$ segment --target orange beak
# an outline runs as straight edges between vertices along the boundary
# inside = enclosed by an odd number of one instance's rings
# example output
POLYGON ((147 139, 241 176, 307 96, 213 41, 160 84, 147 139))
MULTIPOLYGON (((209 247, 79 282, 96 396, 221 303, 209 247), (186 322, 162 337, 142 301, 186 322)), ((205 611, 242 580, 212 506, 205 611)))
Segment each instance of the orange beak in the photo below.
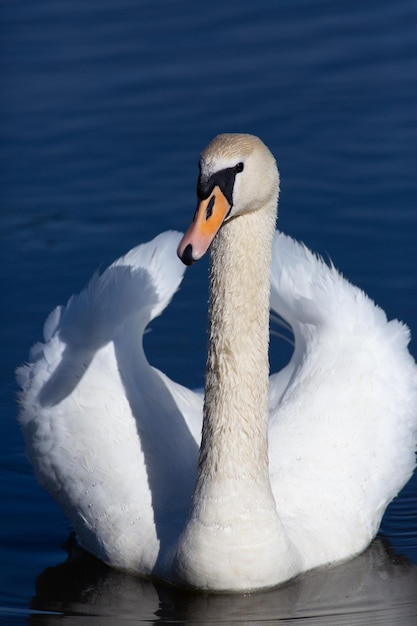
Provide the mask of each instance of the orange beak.
POLYGON ((205 254, 219 229, 230 211, 231 206, 221 190, 219 186, 215 186, 210 195, 199 203, 193 221, 180 243, 177 250, 177 254, 184 264, 189 265, 198 260, 205 254))

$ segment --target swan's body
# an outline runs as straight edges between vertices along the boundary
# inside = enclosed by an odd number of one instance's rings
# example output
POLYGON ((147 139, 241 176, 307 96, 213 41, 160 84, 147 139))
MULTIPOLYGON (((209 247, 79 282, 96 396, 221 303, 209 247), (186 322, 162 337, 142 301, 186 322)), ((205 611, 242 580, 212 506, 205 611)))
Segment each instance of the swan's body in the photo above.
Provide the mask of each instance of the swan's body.
POLYGON ((353 556, 365 548, 377 532, 385 508, 407 481, 414 470, 417 422, 417 368, 407 350, 408 330, 402 323, 392 321, 361 292, 298 243, 274 231, 279 178, 272 155, 258 139, 244 134, 216 137, 203 154, 199 184, 200 209, 177 250, 187 264, 201 257, 218 231, 212 247, 209 345, 204 410, 201 396, 173 382, 146 362, 141 339, 147 323, 164 309, 180 283, 184 267, 174 256, 180 235, 168 232, 128 253, 63 308, 56 309, 45 324, 45 343, 34 346, 30 363, 19 370, 23 406, 20 419, 37 477, 64 509, 85 548, 109 564, 125 570, 209 590, 244 590, 273 586, 311 568, 353 556), (295 351, 286 368, 268 379, 268 325, 269 305, 293 327, 295 351), (200 452, 200 434, 203 411, 204 419, 200 452))

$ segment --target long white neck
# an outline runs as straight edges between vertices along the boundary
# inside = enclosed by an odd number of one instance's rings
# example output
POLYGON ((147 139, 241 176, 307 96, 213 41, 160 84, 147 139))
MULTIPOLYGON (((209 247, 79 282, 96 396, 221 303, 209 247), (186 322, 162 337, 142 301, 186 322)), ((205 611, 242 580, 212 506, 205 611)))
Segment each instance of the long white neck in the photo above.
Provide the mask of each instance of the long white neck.
MULTIPOLYGON (((270 485, 268 466, 268 361, 270 270, 272 243, 275 225, 276 199, 273 205, 236 217, 222 227, 214 241, 211 254, 209 343, 207 365, 203 430, 197 481, 189 521, 179 543, 176 562, 177 574, 181 580, 202 587, 237 590, 269 586, 279 560, 288 560, 288 543, 279 520, 270 485)), ((277 573, 277 583, 282 579, 277 573)))
POLYGON ((269 325, 270 265, 274 222, 267 209, 262 216, 259 211, 240 216, 225 224, 214 241, 211 254, 208 349, 202 441, 196 493, 205 492, 210 488, 219 489, 218 481, 222 479, 253 480, 269 486, 268 465, 268 387, 269 365, 268 359, 269 325))

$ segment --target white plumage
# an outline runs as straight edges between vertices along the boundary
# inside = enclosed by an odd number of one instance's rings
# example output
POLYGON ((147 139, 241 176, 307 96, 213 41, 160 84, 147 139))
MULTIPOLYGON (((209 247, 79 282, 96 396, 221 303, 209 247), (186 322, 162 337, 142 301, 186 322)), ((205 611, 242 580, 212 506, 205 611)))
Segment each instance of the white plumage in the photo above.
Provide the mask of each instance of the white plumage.
MULTIPOLYGON (((175 383, 148 363, 141 342, 147 324, 164 310, 181 283, 184 267, 174 254, 181 234, 169 231, 136 248, 110 266, 101 276, 95 275, 86 289, 50 314, 44 329, 44 343, 33 346, 29 362, 17 371, 22 390, 20 422, 27 442, 27 452, 39 481, 59 503, 73 525, 83 547, 114 567, 204 589, 243 590, 272 586, 313 567, 351 557, 365 548, 376 533, 386 507, 407 481, 414 470, 417 423, 417 368, 407 349, 409 330, 398 321, 388 322, 385 315, 363 292, 349 284, 337 271, 282 233, 272 234, 279 178, 271 155, 259 140, 246 135, 225 135, 213 141, 202 155, 202 179, 244 162, 245 170, 235 169, 232 206, 214 242, 211 273, 212 289, 210 346, 204 434, 199 471, 198 464, 204 397, 175 383), (291 325, 296 341, 290 364, 269 378, 269 424, 262 428, 263 397, 262 370, 268 367, 261 299, 266 308, 270 306, 291 325), (262 274, 269 285, 269 256, 256 253, 257 237, 272 241, 271 293, 257 293, 262 274), (257 204, 261 179, 267 196, 257 204), (251 374, 250 369, 258 358, 261 365, 251 374), (247 342, 241 327, 248 322, 247 342), (268 445, 269 467, 262 447, 268 445)), ((194 242, 188 233, 179 246, 194 242)), ((212 219, 204 206, 204 221, 212 219)))

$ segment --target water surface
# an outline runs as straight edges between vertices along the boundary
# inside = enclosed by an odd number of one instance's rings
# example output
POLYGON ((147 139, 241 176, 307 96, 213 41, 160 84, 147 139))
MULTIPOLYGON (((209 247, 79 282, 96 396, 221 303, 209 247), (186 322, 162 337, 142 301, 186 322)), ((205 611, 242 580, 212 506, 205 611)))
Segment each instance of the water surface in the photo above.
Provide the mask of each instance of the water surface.
MULTIPOLYGON (((391 316, 405 320, 417 337, 417 265, 416 260, 417 208, 417 6, 413 0, 338 3, 304 0, 298 3, 272 0, 219 2, 104 0, 56 2, 18 0, 3 4, 1 22, 2 38, 0 272, 3 293, 1 310, 1 409, 0 622, 50 624, 66 615, 67 623, 212 622, 327 624, 415 624, 417 616, 417 486, 415 478, 391 506, 383 520, 382 535, 363 556, 339 567, 310 574, 278 590, 242 597, 189 595, 124 576, 78 555, 67 565, 63 544, 71 531, 62 513, 37 484, 28 465, 16 421, 14 370, 27 356, 29 346, 39 339, 47 312, 81 288, 94 270, 104 266, 133 246, 168 228, 185 229, 194 209, 198 153, 220 131, 257 133, 276 155, 281 173, 280 227, 332 260, 348 278, 366 290, 391 316)), ((182 383, 195 388, 203 383, 207 287, 205 260, 188 271, 181 290, 164 316, 155 322, 145 341, 150 361, 182 383)), ((276 368, 289 353, 274 340, 271 361, 276 368)))

